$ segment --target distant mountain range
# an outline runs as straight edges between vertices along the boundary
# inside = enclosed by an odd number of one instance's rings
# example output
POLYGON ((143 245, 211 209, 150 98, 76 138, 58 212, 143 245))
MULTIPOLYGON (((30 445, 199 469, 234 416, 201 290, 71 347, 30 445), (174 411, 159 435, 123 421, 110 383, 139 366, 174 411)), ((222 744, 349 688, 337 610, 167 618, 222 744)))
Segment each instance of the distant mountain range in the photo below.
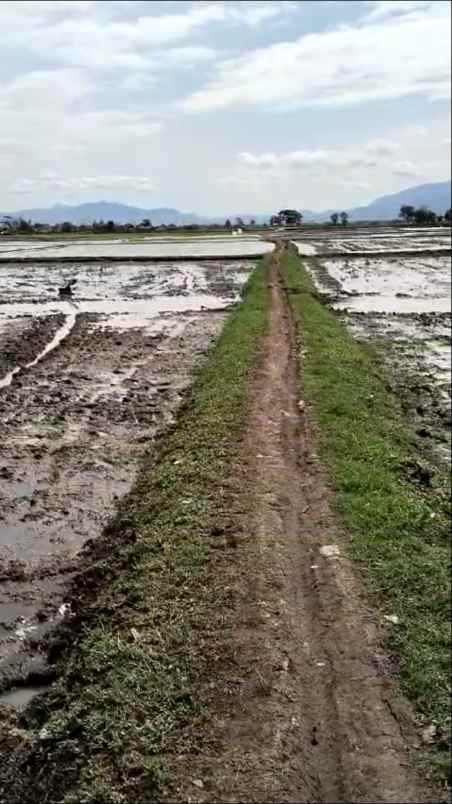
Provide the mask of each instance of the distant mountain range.
MULTIPOLYGON (((154 226, 174 224, 176 225, 222 223, 228 217, 233 223, 238 216, 246 223, 253 219, 258 223, 268 221, 273 211, 267 215, 257 214, 243 214, 235 213, 230 215, 211 217, 202 216, 195 213, 184 213, 172 208, 162 208, 148 209, 107 201, 101 201, 73 205, 57 204, 49 208, 39 209, 26 209, 10 214, 14 217, 22 217, 35 223, 52 224, 59 224, 67 221, 76 224, 89 224, 96 220, 112 220, 117 223, 138 223, 147 218, 151 220, 154 226)), ((451 181, 447 181, 414 186, 394 194, 381 196, 368 205, 346 210, 351 220, 388 220, 397 218, 402 204, 410 204, 416 207, 425 205, 437 213, 444 213, 451 205, 451 181)), ((308 222, 327 220, 332 212, 341 210, 329 210, 318 212, 302 209, 304 220, 308 222)))
POLYGON ((451 181, 418 185, 396 193, 379 197, 367 206, 354 208, 348 212, 353 220, 382 220, 396 218, 402 205, 407 204, 417 207, 426 206, 437 214, 442 214, 451 207, 451 181))
POLYGON ((109 201, 99 201, 76 205, 56 204, 50 208, 36 209, 25 209, 18 212, 12 213, 13 217, 22 217, 35 223, 58 224, 69 222, 76 224, 90 224, 94 221, 105 221, 112 220, 116 223, 138 223, 147 218, 151 220, 153 225, 169 224, 173 223, 179 225, 194 223, 205 223, 208 219, 193 213, 182 213, 176 209, 166 208, 147 209, 109 201))

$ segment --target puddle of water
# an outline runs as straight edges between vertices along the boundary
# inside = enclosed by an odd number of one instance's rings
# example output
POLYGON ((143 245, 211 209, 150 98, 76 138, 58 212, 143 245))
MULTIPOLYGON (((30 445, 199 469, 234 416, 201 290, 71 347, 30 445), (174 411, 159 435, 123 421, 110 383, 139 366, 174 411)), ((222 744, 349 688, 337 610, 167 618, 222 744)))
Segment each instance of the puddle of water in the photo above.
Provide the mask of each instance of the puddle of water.
POLYGON ((259 256, 271 252, 274 248, 274 244, 258 240, 243 240, 239 238, 235 238, 225 241, 202 241, 195 242, 184 240, 164 242, 130 243, 118 243, 104 242, 100 244, 66 243, 57 245, 44 243, 38 249, 37 245, 19 250, 2 250, 1 255, 2 259, 10 258, 16 260, 35 256, 41 258, 57 259, 62 257, 67 258, 119 258, 123 257, 134 258, 157 258, 200 257, 211 256, 215 258, 241 256, 259 256))
MULTIPOLYGON (((204 242, 208 241, 217 242, 229 242, 232 235, 217 234, 219 235, 207 234, 209 235, 190 235, 189 238, 178 236, 160 236, 156 235, 143 237, 143 240, 160 243, 161 242, 173 242, 182 243, 187 242, 187 238, 190 243, 195 242, 204 242)), ((237 236, 233 238, 236 239, 240 242, 253 241, 253 242, 262 240, 260 235, 246 234, 248 235, 237 236)))
POLYGON ((0 548, 4 548, 14 556, 11 557, 22 559, 26 558, 32 551, 30 548, 30 543, 33 539, 33 534, 29 526, 25 525, 10 525, 0 520, 0 548))
MULTIPOLYGON (((107 317, 113 325, 116 316, 132 316, 143 325, 144 321, 158 316, 165 313, 188 313, 192 312, 221 310, 233 304, 239 298, 226 298, 205 294, 194 294, 192 295, 165 295, 157 296, 146 299, 126 299, 122 298, 81 300, 76 302, 77 313, 89 313, 107 317)), ((53 302, 36 305, 29 302, 16 303, 2 305, 1 313, 14 317, 29 314, 50 315, 63 312, 66 303, 53 302)), ((72 314, 45 349, 28 367, 34 365, 59 344, 69 333, 74 325, 76 314, 72 314)))
POLYGON ((341 259, 325 259, 322 264, 329 276, 339 284, 344 293, 363 294, 376 294, 372 296, 362 296, 337 302, 339 307, 349 307, 354 310, 392 312, 448 312, 450 308, 450 263, 446 257, 403 259, 396 259, 384 261, 366 260, 359 259, 351 263, 341 259))
POLYGON ((294 241, 300 254, 306 256, 313 256, 318 253, 332 251, 341 251, 351 256, 354 252, 368 252, 370 256, 384 255, 385 250, 392 251, 430 251, 434 252, 443 249, 451 249, 451 237, 449 229, 420 229, 394 230, 382 228, 376 232, 370 229, 363 229, 346 232, 342 230, 325 232, 313 235, 308 235, 301 241, 294 241))
POLYGON ((401 251, 402 252, 411 251, 414 253, 417 251, 436 251, 451 247, 450 239, 446 239, 442 240, 438 239, 433 242, 407 238, 401 242, 383 239, 377 242, 367 239, 342 240, 330 241, 332 250, 334 250, 352 253, 355 252, 367 253, 371 256, 381 255, 385 256, 385 250, 393 252, 401 251))
MULTIPOLYGON (((7 480, 7 486, 10 493, 14 494, 16 498, 25 498, 30 499, 33 495, 36 489, 36 486, 32 484, 23 481, 7 480)), ((0 482, 0 489, 1 487, 1 480, 0 482)))
POLYGON ((394 296, 386 296, 378 295, 376 296, 358 296, 344 299, 334 303, 333 308, 339 310, 349 310, 352 312, 372 312, 391 313, 410 314, 431 313, 435 312, 444 313, 450 312, 451 308, 451 303, 450 299, 444 298, 418 298, 414 297, 404 298, 398 298, 394 296))
POLYGON ((316 245, 298 241, 293 241, 300 255, 311 256, 317 254, 317 243, 316 245))
POLYGON ((42 685, 38 686, 29 686, 17 687, 0 694, 0 704, 11 706, 15 708, 22 709, 26 707, 35 697, 48 689, 49 685, 42 685))
POLYGON ((8 625, 10 630, 14 623, 20 620, 25 621, 27 617, 34 613, 35 609, 34 604, 23 600, 5 599, 0 602, 0 622, 3 626, 8 625))
POLYGON ((78 300, 115 298, 119 296, 131 298, 138 296, 142 299, 148 296, 201 293, 208 292, 208 288, 218 277, 224 287, 236 291, 243 285, 254 266, 251 262, 236 260, 226 266, 220 262, 190 263, 173 262, 156 264, 118 263, 106 265, 89 263, 77 266, 36 264, 26 266, 16 263, 4 266, 0 272, 0 316, 8 314, 3 305, 18 302, 28 302, 33 306, 26 312, 39 316, 42 303, 53 303, 55 310, 62 310, 61 301, 58 297, 58 289, 69 280, 77 278, 77 285, 74 299, 78 300))
POLYGON ((55 334, 53 338, 37 356, 34 360, 26 364, 25 368, 30 368, 34 366, 39 362, 50 352, 54 349, 68 336, 75 324, 76 320, 76 313, 72 313, 67 316, 66 320, 60 329, 55 334))
POLYGON ((346 316, 347 325, 357 337, 366 340, 375 338, 384 339, 403 350, 405 364, 418 360, 434 377, 436 382, 450 384, 451 372, 450 327, 450 320, 445 322, 440 320, 434 322, 426 328, 417 317, 401 316, 388 316, 379 314, 369 313, 364 316, 346 316))
POLYGON ((9 372, 2 378, 0 378, 0 389, 8 386, 11 385, 12 381, 14 377, 21 369, 21 367, 15 367, 14 369, 9 372))

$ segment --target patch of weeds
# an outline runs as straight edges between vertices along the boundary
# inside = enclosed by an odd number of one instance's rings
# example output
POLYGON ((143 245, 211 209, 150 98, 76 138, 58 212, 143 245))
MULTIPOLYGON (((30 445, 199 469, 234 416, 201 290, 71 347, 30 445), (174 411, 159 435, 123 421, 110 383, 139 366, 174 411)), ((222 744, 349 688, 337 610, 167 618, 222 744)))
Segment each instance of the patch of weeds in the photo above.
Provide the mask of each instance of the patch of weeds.
POLYGON ((397 615, 400 623, 392 628, 389 646, 397 657, 402 685, 426 720, 444 727, 450 719, 450 504, 449 483, 445 473, 428 466, 416 451, 411 430, 402 412, 400 401, 390 390, 390 383, 372 347, 358 343, 334 314, 314 297, 312 280, 297 257, 290 255, 283 258, 283 272, 297 326, 301 357, 302 394, 311 405, 318 428, 319 452, 329 470, 335 490, 335 503, 351 536, 350 553, 362 571, 373 601, 384 613, 397 615))
POLYGON ((73 586, 74 625, 53 652, 58 654, 59 683, 32 704, 24 717, 27 739, 19 739, 13 751, 8 741, 8 757, 0 766, 0 801, 5 802, 103 802, 111 804, 157 800, 160 785, 165 781, 165 756, 196 750, 196 745, 187 738, 184 726, 202 706, 196 692, 199 681, 214 665, 213 642, 228 605, 210 536, 228 520, 228 474, 236 461, 245 421, 251 373, 267 317, 266 260, 252 274, 239 305, 231 315, 204 368, 199 373, 190 399, 182 407, 175 427, 157 446, 158 457, 148 460, 132 492, 101 539, 92 544, 73 586))

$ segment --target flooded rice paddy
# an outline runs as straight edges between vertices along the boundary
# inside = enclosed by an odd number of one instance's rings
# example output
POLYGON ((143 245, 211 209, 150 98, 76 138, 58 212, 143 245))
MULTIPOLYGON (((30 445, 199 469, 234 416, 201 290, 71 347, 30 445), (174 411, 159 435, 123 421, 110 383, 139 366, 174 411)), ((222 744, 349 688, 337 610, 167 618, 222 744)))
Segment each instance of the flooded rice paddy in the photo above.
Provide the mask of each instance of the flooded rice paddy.
POLYGON ((177 409, 192 381, 193 373, 220 332, 226 316, 237 300, 254 264, 246 260, 226 261, 197 262, 86 264, 25 264, 15 261, 0 265, 0 691, 8 689, 2 703, 22 706, 50 673, 45 655, 41 653, 41 641, 53 624, 72 615, 65 605, 65 588, 75 569, 76 556, 88 539, 95 538, 114 514, 118 501, 130 490, 146 451, 151 449, 157 435, 170 425, 177 409), (60 300, 57 290, 72 278, 77 280, 72 300, 60 300))
POLYGON ((333 252, 352 255, 356 253, 371 254, 383 254, 388 251, 392 253, 419 252, 443 252, 451 248, 451 237, 449 229, 441 227, 416 229, 411 228, 394 230, 382 227, 377 230, 362 228, 348 231, 339 227, 326 231, 321 237, 311 233, 301 240, 294 242, 301 256, 326 255, 333 252))
POLYGON ((337 233, 336 238, 329 233, 323 240, 317 237, 315 245, 307 238, 296 245, 319 291, 358 339, 377 345, 389 371, 392 385, 410 422, 423 447, 435 460, 450 461, 451 395, 451 269, 450 256, 436 253, 447 240, 450 249, 450 234, 448 230, 423 230, 362 235, 337 233), (364 257, 353 256, 354 247, 370 252, 372 239, 378 243, 378 254, 369 253, 364 257), (409 242, 413 251, 423 251, 417 255, 407 253, 403 242, 409 242), (403 253, 399 257, 394 254, 394 241, 403 253), (342 251, 344 256, 327 256, 342 251))
POLYGON ((163 238, 151 237, 141 239, 137 241, 130 241, 125 239, 96 241, 69 240, 51 243, 43 241, 12 241, 8 243, 0 243, 0 257, 2 261, 12 258, 16 260, 45 259, 54 260, 112 259, 116 261, 122 259, 147 259, 226 258, 257 257, 273 251, 274 245, 257 237, 247 236, 231 237, 226 238, 188 237, 184 238, 170 237, 163 238))

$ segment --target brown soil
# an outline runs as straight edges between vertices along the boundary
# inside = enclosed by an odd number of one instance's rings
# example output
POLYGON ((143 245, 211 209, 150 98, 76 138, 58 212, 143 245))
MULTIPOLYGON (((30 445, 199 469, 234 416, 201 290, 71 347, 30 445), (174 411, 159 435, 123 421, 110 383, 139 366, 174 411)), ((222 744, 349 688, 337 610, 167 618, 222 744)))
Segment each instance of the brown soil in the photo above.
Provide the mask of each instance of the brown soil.
POLYGON ((280 278, 277 257, 272 264, 269 288, 271 296, 270 320, 253 389, 248 427, 237 472, 239 483, 224 547, 231 557, 224 581, 237 603, 234 623, 227 623, 217 651, 222 657, 202 691, 205 708, 194 728, 204 732, 202 753, 174 757, 168 777, 174 780, 165 793, 170 801, 237 802, 421 802, 439 800, 420 779, 412 763, 410 713, 389 676, 388 663, 379 648, 380 638, 376 617, 366 607, 348 561, 344 556, 346 538, 329 510, 331 494, 314 451, 309 412, 300 401, 295 331, 280 278))

